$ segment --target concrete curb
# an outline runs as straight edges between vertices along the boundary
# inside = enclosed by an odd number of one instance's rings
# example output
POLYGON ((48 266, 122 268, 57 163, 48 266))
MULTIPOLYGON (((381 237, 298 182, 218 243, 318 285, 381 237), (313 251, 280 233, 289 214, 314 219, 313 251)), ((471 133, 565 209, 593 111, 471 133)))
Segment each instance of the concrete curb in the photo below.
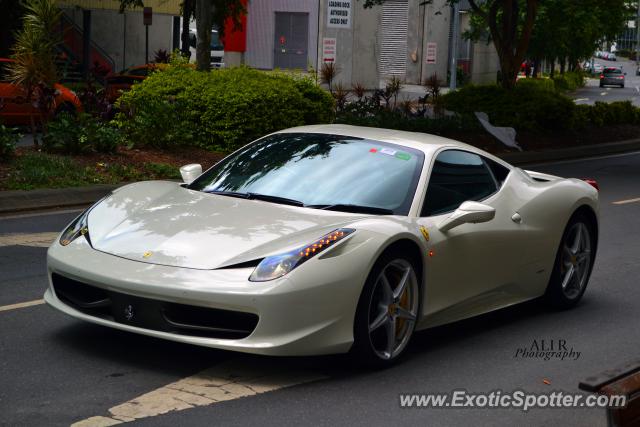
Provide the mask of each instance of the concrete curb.
POLYGON ((497 154, 497 156, 509 163, 516 165, 521 165, 566 160, 570 160, 629 152, 640 151, 640 139, 629 140, 583 146, 540 151, 517 152, 513 152, 497 154))
POLYGON ((0 191, 0 214, 4 214, 32 210, 36 210, 89 205, 103 197, 118 186, 116 185, 109 185, 101 184, 92 186, 55 189, 42 189, 26 191, 24 190, 0 191))
MULTIPOLYGON (((33 210, 86 206, 91 204, 119 186, 102 184, 92 186, 55 189, 45 189, 26 191, 22 190, 12 191, 0 191, 0 214, 5 214, 33 210)), ((542 151, 502 153, 497 156, 514 165, 522 165, 583 158, 636 151, 640 151, 640 139, 584 146, 542 151)))

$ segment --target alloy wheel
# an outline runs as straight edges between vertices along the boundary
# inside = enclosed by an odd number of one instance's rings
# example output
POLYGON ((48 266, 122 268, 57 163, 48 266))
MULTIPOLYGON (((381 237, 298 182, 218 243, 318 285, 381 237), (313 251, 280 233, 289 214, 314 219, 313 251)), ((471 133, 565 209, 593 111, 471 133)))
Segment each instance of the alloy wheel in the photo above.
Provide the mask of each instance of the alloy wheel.
POLYGON ((418 282, 412 265, 404 259, 397 259, 388 263, 382 270, 376 280, 369 305, 368 322, 368 329, 370 342, 374 351, 378 357, 384 360, 389 360, 394 358, 402 352, 408 343, 415 325, 419 305, 418 296, 418 282))
POLYGON ((573 299, 580 295, 586 284, 591 265, 591 239, 588 227, 582 222, 576 222, 571 228, 567 234, 562 247, 562 253, 560 271, 562 279, 562 290, 565 296, 569 299, 573 299))

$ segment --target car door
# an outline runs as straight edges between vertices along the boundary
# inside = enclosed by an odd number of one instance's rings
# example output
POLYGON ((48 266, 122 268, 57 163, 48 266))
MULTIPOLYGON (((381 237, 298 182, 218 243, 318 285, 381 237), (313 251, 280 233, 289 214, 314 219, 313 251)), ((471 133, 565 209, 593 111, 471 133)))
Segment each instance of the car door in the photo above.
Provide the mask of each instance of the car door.
POLYGON ((522 254, 519 248, 525 238, 524 228, 512 218, 516 212, 515 202, 508 185, 511 169, 475 153, 456 149, 446 149, 437 154, 432 166, 418 225, 424 227, 429 249, 425 271, 426 283, 422 313, 431 314, 446 310, 446 321, 481 313, 510 302, 525 299, 518 287, 518 267, 522 262, 522 254), (465 223, 445 232, 439 230, 437 226, 465 201, 477 201, 495 208, 495 218, 485 223, 465 223))

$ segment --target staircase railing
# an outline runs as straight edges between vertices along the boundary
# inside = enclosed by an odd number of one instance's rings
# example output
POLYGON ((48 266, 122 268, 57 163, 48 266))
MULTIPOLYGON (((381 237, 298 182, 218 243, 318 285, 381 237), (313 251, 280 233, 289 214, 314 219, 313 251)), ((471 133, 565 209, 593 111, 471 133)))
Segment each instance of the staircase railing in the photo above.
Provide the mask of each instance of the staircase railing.
POLYGON ((66 15, 62 14, 59 27, 59 35, 62 42, 61 50, 68 58, 70 63, 82 66, 88 59, 88 69, 100 67, 105 75, 115 72, 115 63, 108 53, 97 44, 90 40, 89 58, 83 58, 83 30, 77 25, 66 15))

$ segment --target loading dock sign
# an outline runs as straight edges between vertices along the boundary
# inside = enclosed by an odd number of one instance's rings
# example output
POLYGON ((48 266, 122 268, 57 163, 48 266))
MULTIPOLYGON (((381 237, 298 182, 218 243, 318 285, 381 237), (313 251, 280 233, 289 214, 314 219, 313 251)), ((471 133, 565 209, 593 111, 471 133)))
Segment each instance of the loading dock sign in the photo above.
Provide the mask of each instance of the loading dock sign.
POLYGON ((351 27, 351 14, 352 0, 328 0, 328 20, 327 27, 347 29, 351 27))

